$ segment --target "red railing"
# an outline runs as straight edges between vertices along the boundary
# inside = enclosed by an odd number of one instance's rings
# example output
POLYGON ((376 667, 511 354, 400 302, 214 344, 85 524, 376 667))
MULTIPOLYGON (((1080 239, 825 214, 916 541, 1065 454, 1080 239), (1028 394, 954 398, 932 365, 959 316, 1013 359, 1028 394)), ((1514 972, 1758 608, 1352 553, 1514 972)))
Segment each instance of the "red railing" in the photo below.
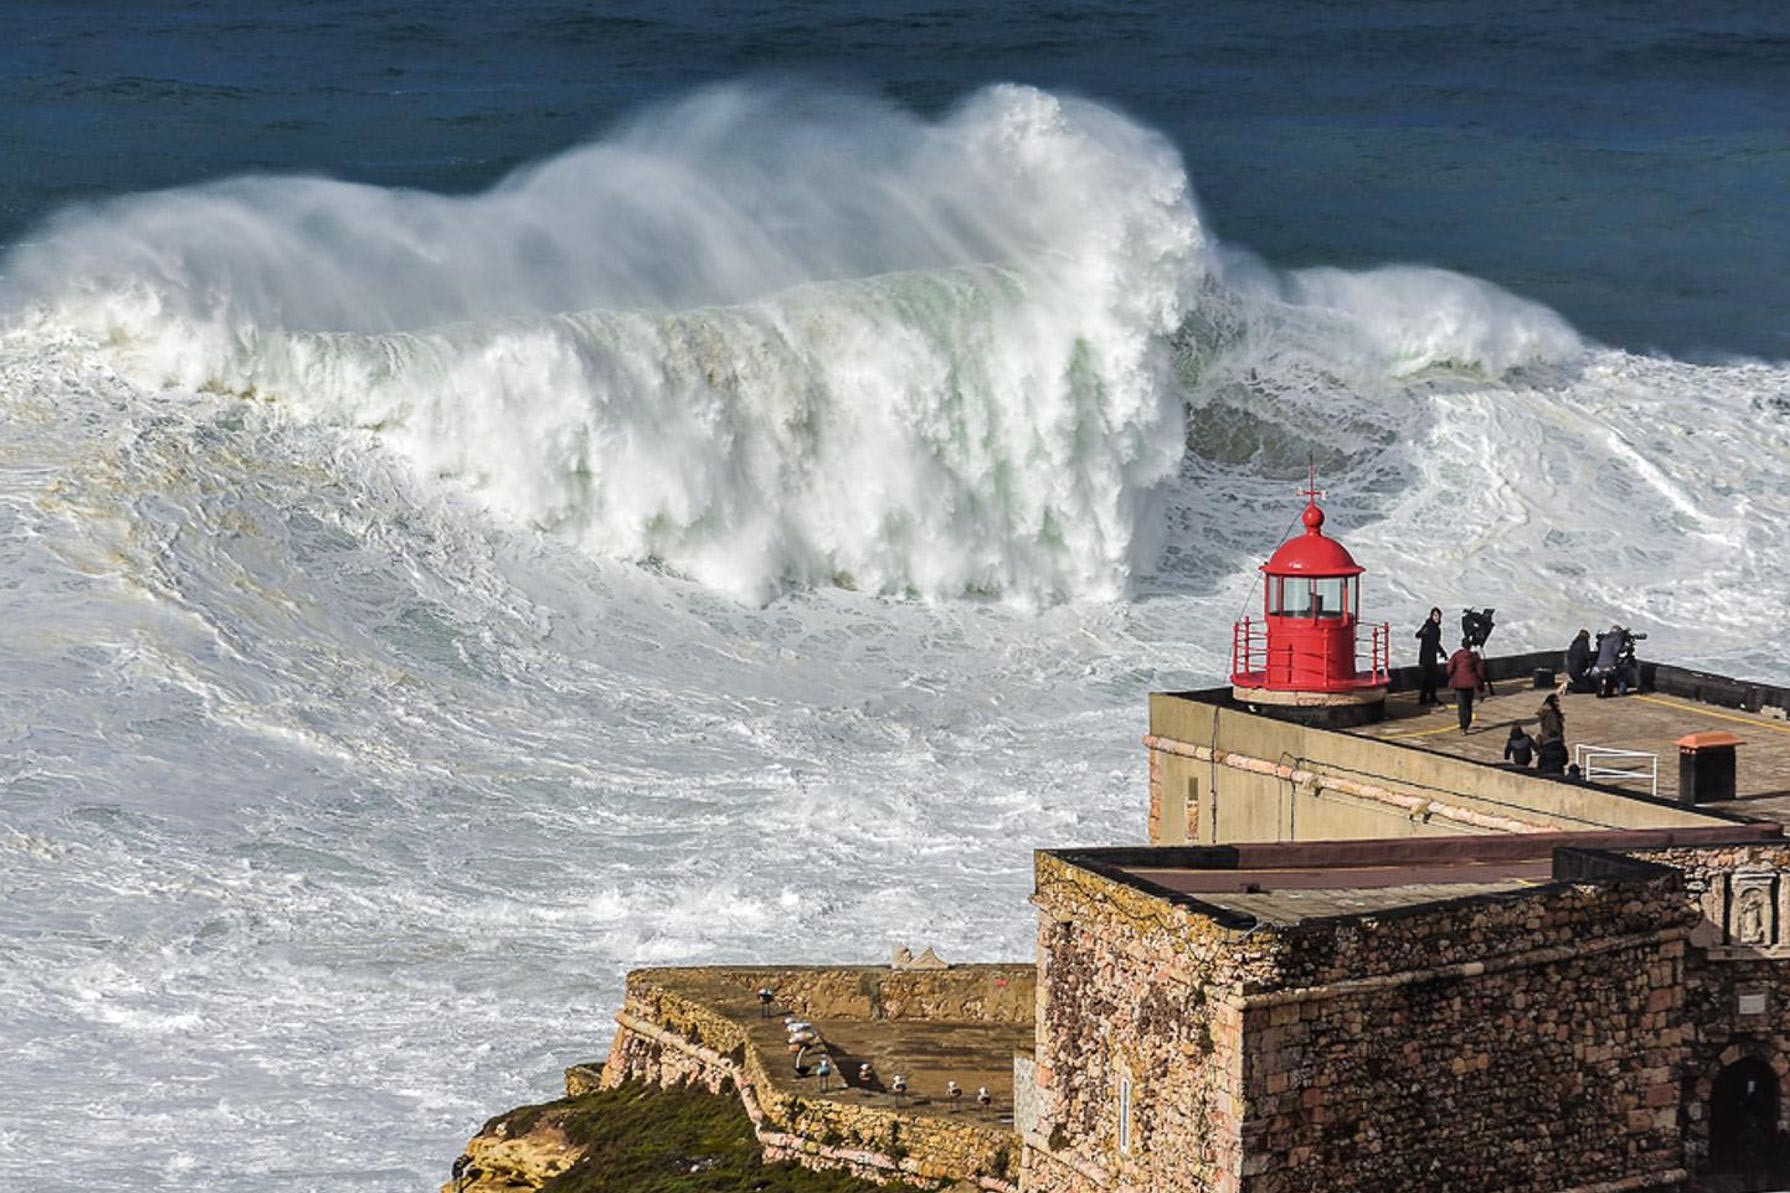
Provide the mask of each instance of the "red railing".
POLYGON ((1369 668, 1367 674, 1369 681, 1374 684, 1383 684, 1389 682, 1390 662, 1390 630, 1389 623, 1378 623, 1371 627, 1369 668))
POLYGON ((1283 657, 1277 660, 1270 657, 1266 624, 1247 618, 1234 624, 1231 670, 1232 683, 1263 687, 1271 676, 1279 677, 1282 683, 1289 682, 1295 673, 1315 676, 1322 687, 1375 686, 1388 683, 1390 667, 1390 628, 1388 622, 1357 628, 1356 651, 1349 660, 1347 673, 1340 673, 1328 652, 1311 651, 1301 667, 1295 653, 1298 643, 1307 640, 1294 636, 1276 652, 1283 657), (1367 670, 1360 669, 1360 628, 1369 629, 1367 670))
POLYGON ((1240 677, 1264 673, 1267 669, 1267 642, 1266 625, 1247 618, 1234 624, 1231 672, 1233 682, 1238 682, 1240 677))

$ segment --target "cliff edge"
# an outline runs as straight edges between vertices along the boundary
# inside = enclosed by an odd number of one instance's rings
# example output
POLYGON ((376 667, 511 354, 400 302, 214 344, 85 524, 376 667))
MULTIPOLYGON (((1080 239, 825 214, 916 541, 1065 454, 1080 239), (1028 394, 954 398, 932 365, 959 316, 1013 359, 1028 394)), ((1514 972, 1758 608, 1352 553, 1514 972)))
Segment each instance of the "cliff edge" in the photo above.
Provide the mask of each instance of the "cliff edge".
MULTIPOLYGON (((725 1190, 751 1189, 769 1193, 898 1193, 911 1187, 880 1185, 838 1171, 816 1171, 791 1162, 767 1163, 753 1128, 736 1095, 685 1086, 662 1087, 632 1081, 606 1090, 585 1090, 554 1102, 516 1109, 490 1120, 468 1145, 441 1193, 720 1193, 725 1190)), ((569 1088, 582 1086, 576 1069, 568 1074, 569 1088)))

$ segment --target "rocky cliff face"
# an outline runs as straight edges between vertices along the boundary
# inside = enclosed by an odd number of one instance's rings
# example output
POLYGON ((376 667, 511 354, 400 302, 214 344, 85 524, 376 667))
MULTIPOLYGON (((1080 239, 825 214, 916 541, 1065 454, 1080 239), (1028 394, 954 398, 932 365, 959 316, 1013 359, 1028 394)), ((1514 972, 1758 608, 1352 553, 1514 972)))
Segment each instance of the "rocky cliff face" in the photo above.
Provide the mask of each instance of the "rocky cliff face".
POLYGON ((1013 1059, 1032 1052, 1037 970, 1030 964, 946 966, 929 955, 894 967, 710 967, 632 972, 609 1058, 603 1065, 578 1065, 566 1072, 567 1099, 493 1118, 468 1145, 444 1193, 698 1193, 727 1186, 790 1193, 964 1187, 992 1193, 1015 1193, 1020 1142, 1013 1125, 1013 1059), (784 1020, 800 1018, 818 1035, 839 1076, 830 1092, 816 1075, 792 1069, 784 1020), (899 1084, 884 1088, 885 1071, 899 1084))
POLYGON ((468 1143, 463 1155, 455 1162, 452 1179, 442 1186, 442 1193, 517 1193, 521 1190, 537 1190, 574 1167, 587 1153, 587 1144, 574 1141, 568 1131, 568 1120, 573 1111, 572 1099, 539 1107, 519 1108, 489 1121, 468 1143))
POLYGON ((711 1193, 719 1189, 752 1189, 770 1193, 916 1193, 912 1185, 876 1185, 839 1170, 815 1171, 794 1163, 769 1161, 735 1090, 717 1094, 692 1086, 661 1087, 637 1081, 593 1090, 594 1069, 580 1067, 567 1072, 569 1096, 553 1103, 517 1109, 490 1121, 470 1142, 441 1193, 711 1193))

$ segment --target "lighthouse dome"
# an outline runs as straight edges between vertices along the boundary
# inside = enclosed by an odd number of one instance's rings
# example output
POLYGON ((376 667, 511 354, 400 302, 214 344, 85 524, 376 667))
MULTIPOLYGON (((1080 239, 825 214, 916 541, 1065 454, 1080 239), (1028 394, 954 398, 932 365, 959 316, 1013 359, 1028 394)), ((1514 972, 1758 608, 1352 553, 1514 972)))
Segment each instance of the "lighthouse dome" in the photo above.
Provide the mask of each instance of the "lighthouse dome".
POLYGON ((1283 543, 1260 570, 1268 574, 1328 577, 1357 575, 1365 570, 1356 563, 1346 548, 1322 532, 1323 511, 1313 502, 1306 507, 1301 519, 1306 532, 1283 543))

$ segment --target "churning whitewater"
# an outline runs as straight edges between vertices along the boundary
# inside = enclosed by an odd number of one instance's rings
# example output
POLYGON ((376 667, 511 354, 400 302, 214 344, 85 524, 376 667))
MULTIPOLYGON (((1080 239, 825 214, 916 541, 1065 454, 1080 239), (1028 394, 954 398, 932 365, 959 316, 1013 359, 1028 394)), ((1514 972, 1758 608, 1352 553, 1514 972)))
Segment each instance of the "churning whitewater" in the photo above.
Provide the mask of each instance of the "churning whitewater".
POLYGON ((818 583, 917 595, 1116 596, 1126 573, 1140 495, 1174 471, 1181 426, 1167 343, 1204 271, 1205 239, 1175 152, 1157 136, 1093 104, 996 87, 936 126, 872 103, 815 95, 712 91, 466 200, 380 192, 325 181, 261 179, 125 200, 63 219, 12 270, 47 328, 67 328, 111 345, 110 358, 137 383, 258 395, 320 423, 374 429, 426 474, 463 480, 499 516, 566 537, 597 556, 646 561, 750 599, 818 583))
POLYGON ((431 1184, 486 1113, 553 1092, 560 1067, 601 1054, 629 965, 727 960, 874 961, 904 942, 962 959, 1028 957, 1030 848, 1141 838, 1143 694, 1217 680, 1260 561, 1292 521, 1308 459, 1330 490, 1330 524, 1365 565, 1368 613, 1414 624, 1428 606, 1496 605, 1503 647, 1546 646, 1616 618, 1648 631, 1657 654, 1782 681, 1790 370, 1758 361, 1702 366, 1599 348, 1547 309, 1473 278, 1417 266, 1283 271, 1210 233, 1178 154, 1160 135, 1092 101, 1002 85, 931 122, 862 97, 762 86, 705 91, 467 198, 271 176, 117 199, 61 213, 5 262, 0 401, 0 637, 10 697, 0 724, 0 1038, 23 1042, 0 1089, 0 1171, 45 1189, 412 1189, 431 1184))

